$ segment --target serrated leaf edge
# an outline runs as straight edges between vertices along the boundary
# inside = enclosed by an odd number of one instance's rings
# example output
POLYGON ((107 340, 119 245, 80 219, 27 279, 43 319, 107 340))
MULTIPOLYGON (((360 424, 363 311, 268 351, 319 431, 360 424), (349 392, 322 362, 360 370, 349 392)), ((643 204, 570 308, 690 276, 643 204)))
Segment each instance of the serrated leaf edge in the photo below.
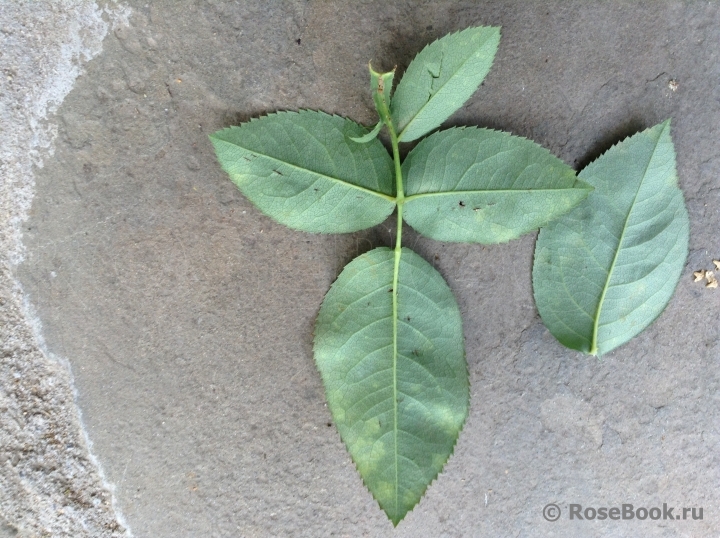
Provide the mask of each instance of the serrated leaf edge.
MULTIPOLYGON (((599 155, 591 162, 586 165, 583 169, 577 171, 577 175, 594 165, 609 152, 629 140, 629 139, 638 135, 646 133, 655 128, 662 125, 664 126, 661 133, 665 131, 666 128, 670 128, 672 118, 668 118, 662 122, 633 133, 625 136, 621 139, 613 144, 599 155)), ((673 152, 675 155, 674 143, 673 145, 673 152)), ((678 177, 676 173, 676 179, 678 177)))

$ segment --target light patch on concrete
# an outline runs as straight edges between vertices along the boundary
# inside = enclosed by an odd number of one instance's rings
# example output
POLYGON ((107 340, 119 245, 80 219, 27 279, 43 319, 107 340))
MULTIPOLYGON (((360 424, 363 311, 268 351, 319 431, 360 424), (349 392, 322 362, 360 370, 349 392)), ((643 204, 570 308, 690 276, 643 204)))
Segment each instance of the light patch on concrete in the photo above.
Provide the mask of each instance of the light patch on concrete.
POLYGON ((83 71, 83 65, 102 51, 102 42, 110 27, 128 24, 130 9, 113 3, 101 8, 93 2, 62 0, 53 2, 4 2, 0 7, 0 49, 2 53, 2 71, 0 78, 0 211, 0 391, 0 526, 4 534, 10 536, 131 536, 114 507, 114 501, 96 460, 89 450, 90 444, 75 406, 71 374, 67 362, 46 352, 40 322, 13 275, 14 268, 23 261, 22 226, 30 214, 35 190, 33 167, 42 168, 45 156, 52 155, 57 126, 47 118, 54 113, 83 71))

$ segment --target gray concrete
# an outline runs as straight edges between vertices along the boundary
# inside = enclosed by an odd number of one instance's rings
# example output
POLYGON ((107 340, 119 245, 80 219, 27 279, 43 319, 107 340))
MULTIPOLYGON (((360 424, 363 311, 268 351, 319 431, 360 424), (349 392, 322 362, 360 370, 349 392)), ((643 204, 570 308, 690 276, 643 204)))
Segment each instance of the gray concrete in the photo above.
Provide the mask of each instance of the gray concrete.
POLYGON ((110 33, 53 118, 60 129, 54 152, 35 173, 36 191, 29 219, 22 225, 25 261, 12 269, 41 320, 48 351, 69 361, 86 429, 129 528, 138 537, 253 536, 716 536, 720 530, 720 443, 719 424, 720 292, 692 282, 691 273, 720 257, 720 155, 717 142, 720 123, 720 6, 701 2, 363 2, 292 1, 266 2, 169 1, 131 2, 130 24, 110 33), (672 116, 680 177, 691 217, 691 254, 676 294, 660 319, 638 338, 600 360, 563 349, 543 327, 532 302, 530 273, 535 235, 493 247, 436 243, 407 232, 407 243, 437 267, 453 288, 463 313, 471 388, 471 411, 453 457, 416 509, 394 530, 362 484, 332 424, 311 350, 313 323, 323 296, 343 265, 362 251, 391 242, 393 222, 350 236, 318 236, 287 230, 254 210, 219 169, 206 136, 215 130, 276 109, 316 108, 374 123, 365 64, 403 69, 421 46, 446 33, 475 24, 502 24, 503 35, 496 63, 479 92, 448 123, 496 127, 531 138, 578 168, 626 136, 672 116), (703 506, 703 521, 544 521, 541 508, 550 502, 591 506, 703 506))

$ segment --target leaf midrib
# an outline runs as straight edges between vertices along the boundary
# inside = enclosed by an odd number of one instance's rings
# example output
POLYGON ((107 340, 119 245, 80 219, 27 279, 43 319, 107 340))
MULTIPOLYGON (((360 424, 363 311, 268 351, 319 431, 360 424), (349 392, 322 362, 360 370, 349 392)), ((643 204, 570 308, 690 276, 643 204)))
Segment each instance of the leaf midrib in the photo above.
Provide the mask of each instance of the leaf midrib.
POLYGON ((622 231, 619 239, 617 248, 613 257, 597 308, 596 315, 594 320, 590 354, 597 356, 598 352, 597 338, 599 327, 599 322, 606 294, 610 286, 609 286, 622 246, 626 232, 628 228, 628 222, 632 214, 641 188, 647 177, 647 173, 651 163, 652 163, 659 145, 660 139, 665 132, 665 128, 663 128, 657 138, 651 155, 647 162, 641 179, 638 183, 638 186, 624 222, 622 231))
MULTIPOLYGON (((375 195, 393 203, 397 202, 395 197, 352 183, 342 179, 331 176, 288 162, 266 154, 262 152, 256 151, 222 139, 216 138, 219 142, 248 151, 255 155, 260 156, 272 161, 289 167, 295 170, 312 174, 330 181, 339 184, 353 188, 369 194, 375 195)), ((248 176, 253 174, 244 174, 248 176)))
POLYGON ((420 193, 406 196, 405 203, 408 203, 412 200, 427 197, 452 195, 453 196, 462 195, 485 194, 520 194, 537 193, 559 191, 576 191, 591 190, 572 186, 570 187, 549 188, 535 189, 490 189, 446 191, 440 191, 424 193, 420 193))
MULTIPOLYGON (((395 490, 395 514, 397 517, 399 504, 399 485, 398 440, 398 395, 397 372, 398 346, 398 313, 399 271, 402 253, 402 248, 397 248, 393 250, 394 257, 392 307, 393 339, 393 388, 394 432, 393 430, 394 444, 395 478, 394 488, 395 490)), ((402 203, 398 207, 399 216, 397 225, 402 226, 402 203)))

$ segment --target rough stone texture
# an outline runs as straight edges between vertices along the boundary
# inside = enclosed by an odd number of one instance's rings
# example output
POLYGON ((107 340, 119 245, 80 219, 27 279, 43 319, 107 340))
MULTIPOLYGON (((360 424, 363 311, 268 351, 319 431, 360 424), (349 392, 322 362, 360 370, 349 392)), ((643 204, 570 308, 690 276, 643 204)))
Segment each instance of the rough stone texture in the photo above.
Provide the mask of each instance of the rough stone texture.
POLYGON ((48 349, 71 362, 86 427, 130 528, 138 537, 219 536, 716 536, 720 530, 719 497, 720 293, 693 283, 691 273, 720 257, 720 158, 716 143, 720 121, 720 8, 716 3, 539 1, 463 2, 242 2, 169 1, 131 2, 130 26, 116 28, 58 111, 59 137, 55 154, 37 174, 37 195, 23 232, 28 255, 18 274, 43 323, 48 349), (342 236, 317 236, 288 230, 260 214, 235 188, 217 166, 207 134, 274 109, 314 108, 345 115, 366 124, 374 123, 365 64, 402 70, 425 43, 454 30, 477 24, 502 24, 503 35, 495 64, 479 92, 447 123, 497 127, 533 139, 579 169, 624 137, 672 116, 680 177, 691 217, 691 255, 676 293, 664 314, 645 333, 600 360, 563 349, 544 328, 533 305, 530 274, 535 235, 495 247, 439 243, 406 232, 406 243, 435 264, 454 290, 462 311, 471 384, 471 411, 452 458, 416 509, 394 530, 363 486, 331 422, 311 348, 313 322, 324 294, 344 264, 361 252, 393 241, 392 220, 370 231, 342 236), (569 521, 569 504, 704 507, 703 521, 569 521), (555 524, 543 520, 542 508, 554 501, 565 513, 555 524))
POLYGON ((23 258, 24 250, 20 242, 20 224, 26 217, 33 194, 33 166, 41 167, 57 133, 55 124, 45 121, 48 112, 54 112, 81 72, 81 64, 100 52, 102 40, 109 25, 96 5, 90 2, 59 1, 42 3, 28 2, 3 2, 0 6, 0 110, 0 326, 0 537, 62 536, 85 537, 112 537, 125 535, 113 509, 111 493, 102 482, 94 458, 90 455, 74 401, 70 373, 64 364, 44 352, 36 321, 28 312, 20 289, 13 277, 12 268, 23 258))

